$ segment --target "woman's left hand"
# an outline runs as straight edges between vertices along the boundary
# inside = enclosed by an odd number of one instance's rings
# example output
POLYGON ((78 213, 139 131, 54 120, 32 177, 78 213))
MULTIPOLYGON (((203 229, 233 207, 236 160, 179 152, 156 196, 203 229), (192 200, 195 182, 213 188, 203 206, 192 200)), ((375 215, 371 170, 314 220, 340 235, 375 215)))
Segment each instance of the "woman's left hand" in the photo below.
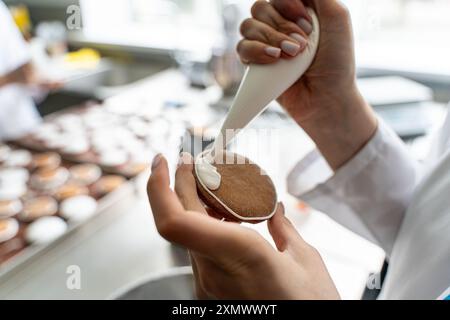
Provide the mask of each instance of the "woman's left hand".
POLYGON ((158 232, 169 241, 184 246, 190 251, 195 279, 197 295, 201 299, 211 298, 224 299, 340 299, 339 295, 319 253, 304 241, 284 214, 284 206, 280 204, 277 213, 268 223, 269 231, 276 245, 277 250, 257 232, 235 223, 223 222, 209 216, 198 197, 195 180, 192 173, 193 159, 185 153, 176 174, 175 193, 170 189, 167 161, 160 155, 154 159, 151 176, 148 182, 148 194, 158 232))

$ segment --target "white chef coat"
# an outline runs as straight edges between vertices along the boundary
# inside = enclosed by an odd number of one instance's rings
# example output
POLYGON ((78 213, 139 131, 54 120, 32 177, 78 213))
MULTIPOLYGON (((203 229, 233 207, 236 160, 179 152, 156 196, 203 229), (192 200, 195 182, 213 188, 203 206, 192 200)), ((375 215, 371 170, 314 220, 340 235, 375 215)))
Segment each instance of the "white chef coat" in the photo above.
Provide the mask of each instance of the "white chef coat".
POLYGON ((317 150, 313 151, 295 166, 288 178, 288 189, 290 193, 328 215, 336 221, 380 246, 385 250, 389 264, 388 270, 379 299, 443 299, 447 297, 450 284, 450 115, 448 115, 445 124, 436 136, 430 157, 425 163, 416 162, 396 134, 381 121, 376 134, 360 152, 341 168, 333 173, 317 150))
MULTIPOLYGON (((0 87, 0 140, 11 138, 15 138, 33 129, 40 121, 40 117, 35 107, 34 102, 27 89, 23 86, 15 84, 0 87)), ((15 24, 7 8, 4 3, 0 0, 0 75, 5 75, 30 61, 30 55, 27 43, 26 43, 15 24)))

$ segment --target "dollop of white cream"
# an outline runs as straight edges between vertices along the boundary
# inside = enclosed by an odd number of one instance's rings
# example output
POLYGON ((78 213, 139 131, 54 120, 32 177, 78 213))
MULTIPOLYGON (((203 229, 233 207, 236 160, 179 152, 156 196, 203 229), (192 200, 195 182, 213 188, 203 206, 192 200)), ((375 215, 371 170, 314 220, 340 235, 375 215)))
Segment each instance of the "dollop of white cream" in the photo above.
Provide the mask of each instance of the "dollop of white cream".
POLYGON ((196 166, 196 172, 198 177, 203 184, 209 189, 213 191, 219 189, 221 182, 221 176, 214 164, 213 166, 206 155, 200 155, 197 159, 195 166, 196 166))

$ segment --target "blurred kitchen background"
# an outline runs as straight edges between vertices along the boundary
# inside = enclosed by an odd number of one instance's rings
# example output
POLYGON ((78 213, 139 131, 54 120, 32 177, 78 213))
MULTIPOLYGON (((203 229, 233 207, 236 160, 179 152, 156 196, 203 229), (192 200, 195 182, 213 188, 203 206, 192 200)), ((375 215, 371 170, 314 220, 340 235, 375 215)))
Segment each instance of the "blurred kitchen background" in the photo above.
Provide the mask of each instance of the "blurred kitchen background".
MULTIPOLYGON (((232 99, 244 71, 235 54, 235 47, 240 37, 238 31, 240 21, 247 17, 254 0, 5 0, 24 36, 30 40, 34 63, 47 77, 64 81, 65 85, 38 103, 40 114, 47 116, 87 102, 129 114, 143 110, 149 113, 172 115, 183 124, 190 140, 194 141, 199 134, 214 135, 232 99)), ((112 297, 116 291, 140 281, 149 282, 143 297, 190 297, 189 262, 183 249, 168 244, 159 237, 154 227, 143 187, 147 175, 142 176, 134 191, 101 214, 77 228, 40 252, 0 270, 0 298, 54 298, 71 299, 112 297), (72 291, 66 287, 67 269, 70 265, 80 266, 82 274, 82 289, 72 291)), ((419 160, 426 155, 430 135, 443 120, 450 97, 450 45, 447 39, 450 32, 450 2, 446 0, 344 0, 351 10, 355 32, 359 85, 364 95, 381 117, 395 129, 419 160)), ((381 270, 385 255, 379 248, 336 224, 325 216, 288 196, 284 190, 284 180, 289 168, 312 148, 311 142, 284 114, 275 102, 253 126, 257 128, 281 128, 286 140, 294 134, 299 137, 297 146, 285 148, 277 165, 287 169, 273 169, 282 198, 288 205, 288 214, 308 241, 319 248, 343 297, 351 299, 374 298, 377 290, 366 290, 366 280, 381 270)), ((178 147, 169 150, 175 163, 178 147)), ((264 226, 256 226, 258 230, 268 236, 264 226)))

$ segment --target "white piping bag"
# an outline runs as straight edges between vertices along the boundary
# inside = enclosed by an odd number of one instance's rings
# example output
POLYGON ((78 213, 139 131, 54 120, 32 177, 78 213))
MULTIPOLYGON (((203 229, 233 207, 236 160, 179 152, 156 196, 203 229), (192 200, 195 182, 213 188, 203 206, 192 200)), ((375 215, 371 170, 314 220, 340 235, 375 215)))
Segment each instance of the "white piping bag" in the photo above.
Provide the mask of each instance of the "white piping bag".
POLYGON ((268 107, 269 103, 278 97, 291 86, 308 70, 314 59, 318 49, 320 33, 320 27, 318 17, 312 9, 308 8, 308 11, 312 18, 313 22, 313 31, 309 36, 307 48, 297 56, 291 59, 281 59, 276 63, 264 65, 250 65, 247 69, 235 98, 212 149, 218 151, 226 148, 239 132, 247 126, 268 107))

